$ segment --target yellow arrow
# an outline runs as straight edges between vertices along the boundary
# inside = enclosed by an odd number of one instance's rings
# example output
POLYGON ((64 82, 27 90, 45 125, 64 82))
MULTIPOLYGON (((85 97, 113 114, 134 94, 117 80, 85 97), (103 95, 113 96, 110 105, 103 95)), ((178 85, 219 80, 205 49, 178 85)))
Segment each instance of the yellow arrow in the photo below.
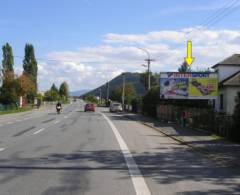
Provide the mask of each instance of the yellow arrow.
POLYGON ((191 66, 191 65, 195 59, 196 58, 192 57, 192 42, 188 40, 187 43, 187 56, 188 57, 184 58, 186 63, 190 66, 191 66))

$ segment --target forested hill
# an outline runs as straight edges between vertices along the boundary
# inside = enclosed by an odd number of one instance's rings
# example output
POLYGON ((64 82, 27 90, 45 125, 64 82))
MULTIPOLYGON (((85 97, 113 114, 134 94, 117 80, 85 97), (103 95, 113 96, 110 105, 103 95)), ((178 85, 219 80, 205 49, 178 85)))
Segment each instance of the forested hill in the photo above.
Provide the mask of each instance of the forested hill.
MULTIPOLYGON (((134 86, 136 93, 138 96, 142 96, 144 94, 145 90, 143 85, 140 81, 140 73, 134 73, 126 72, 122 74, 112 79, 109 83, 109 92, 111 93, 112 90, 117 87, 122 87, 123 81, 123 74, 125 75, 125 80, 126 84, 131 84, 134 86)), ((102 93, 102 98, 105 98, 107 93, 107 83, 104 83, 106 84, 102 85, 95 89, 83 95, 83 96, 90 95, 99 96, 100 94, 100 90, 102 93)))

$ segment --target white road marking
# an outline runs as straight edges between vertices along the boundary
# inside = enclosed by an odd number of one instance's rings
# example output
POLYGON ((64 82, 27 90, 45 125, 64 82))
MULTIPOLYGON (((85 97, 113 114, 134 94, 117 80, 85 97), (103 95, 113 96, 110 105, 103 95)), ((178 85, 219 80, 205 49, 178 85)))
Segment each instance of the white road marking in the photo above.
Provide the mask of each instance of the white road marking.
POLYGON ((0 148, 0 152, 5 150, 5 148, 0 148))
POLYGON ((23 121, 19 119, 15 121, 20 122, 23 121))
POLYGON ((13 124, 13 122, 9 121, 11 122, 7 122, 6 124, 13 124))
POLYGON ((53 123, 56 124, 60 122, 60 120, 59 122, 58 120, 53 123))
POLYGON ((68 116, 64 116, 64 118, 68 118, 68 116))
POLYGON ((41 129, 33 133, 34 135, 39 133, 43 131, 44 130, 46 129, 44 128, 41 129))
POLYGON ((137 195, 151 195, 151 193, 145 181, 143 176, 142 176, 141 172, 138 167, 127 145, 123 139, 119 132, 115 126, 112 122, 105 114, 101 113, 102 115, 108 123, 112 130, 118 142, 124 157, 130 174, 135 191, 137 195))

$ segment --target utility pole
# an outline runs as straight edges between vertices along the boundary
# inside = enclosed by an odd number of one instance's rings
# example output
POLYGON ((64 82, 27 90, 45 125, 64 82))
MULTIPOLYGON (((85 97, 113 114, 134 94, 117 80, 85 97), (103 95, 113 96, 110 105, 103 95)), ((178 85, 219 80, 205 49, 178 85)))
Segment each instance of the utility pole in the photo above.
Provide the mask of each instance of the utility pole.
POLYGON ((156 61, 153 59, 152 60, 149 56, 149 58, 144 60, 147 62, 147 66, 148 80, 148 90, 152 89, 151 88, 151 78, 150 65, 152 61, 156 61))
POLYGON ((122 91, 122 104, 124 110, 125 105, 124 107, 125 103, 125 75, 126 74, 122 73, 123 82, 122 91))
POLYGON ((144 60, 147 62, 147 67, 148 81, 148 90, 152 89, 151 88, 151 79, 150 66, 151 62, 156 61, 153 59, 151 59, 150 54, 148 50, 144 48, 139 47, 137 48, 143 51, 147 54, 147 59, 144 60))

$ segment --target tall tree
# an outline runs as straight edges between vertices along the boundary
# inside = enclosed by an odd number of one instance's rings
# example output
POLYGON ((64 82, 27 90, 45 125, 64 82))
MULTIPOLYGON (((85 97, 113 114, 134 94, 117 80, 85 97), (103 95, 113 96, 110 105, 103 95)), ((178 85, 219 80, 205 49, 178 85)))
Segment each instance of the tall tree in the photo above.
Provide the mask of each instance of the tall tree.
POLYGON ((50 90, 55 92, 58 93, 59 93, 59 91, 55 84, 53 83, 50 90))
MULTIPOLYGON (((135 89, 133 85, 128 83, 128 84, 125 85, 125 91, 124 95, 125 93, 124 99, 125 97, 125 101, 127 104, 131 104, 131 101, 136 97, 136 93, 135 89)), ((121 102, 122 100, 122 87, 120 86, 121 87, 117 87, 112 90, 110 94, 110 98, 111 100, 121 102)))
POLYGON ((0 89, 0 102, 3 104, 8 105, 13 104, 11 105, 16 105, 18 100, 18 97, 20 88, 18 83, 16 79, 15 78, 13 64, 14 66, 14 61, 12 47, 8 44, 10 43, 6 43, 2 48, 3 55, 1 76, 2 84, 1 88, 0 89))
POLYGON ((64 82, 60 85, 59 92, 59 96, 60 94, 61 98, 65 98, 64 99, 68 97, 69 95, 69 88, 67 83, 65 82, 64 82))
POLYGON ((8 44, 10 43, 5 43, 7 44, 3 45, 2 49, 3 55, 2 64, 2 68, 3 78, 6 73, 10 74, 9 73, 11 72, 13 77, 14 73, 14 69, 13 67, 14 65, 14 61, 12 47, 8 44))
MULTIPOLYGON (((144 72, 146 73, 141 73, 140 76, 140 81, 144 86, 147 91, 148 87, 148 72, 144 72)), ((153 87, 158 85, 158 81, 157 79, 158 75, 156 74, 153 75, 151 71, 150 74, 150 83, 151 87, 153 87)))
POLYGON ((26 44, 25 47, 25 56, 23 62, 24 75, 25 74, 27 74, 32 79, 35 84, 36 90, 37 92, 37 75, 38 69, 37 62, 35 57, 34 48, 32 44, 26 44))
POLYGON ((189 65, 184 61, 178 69, 178 72, 191 72, 192 71, 189 65))

